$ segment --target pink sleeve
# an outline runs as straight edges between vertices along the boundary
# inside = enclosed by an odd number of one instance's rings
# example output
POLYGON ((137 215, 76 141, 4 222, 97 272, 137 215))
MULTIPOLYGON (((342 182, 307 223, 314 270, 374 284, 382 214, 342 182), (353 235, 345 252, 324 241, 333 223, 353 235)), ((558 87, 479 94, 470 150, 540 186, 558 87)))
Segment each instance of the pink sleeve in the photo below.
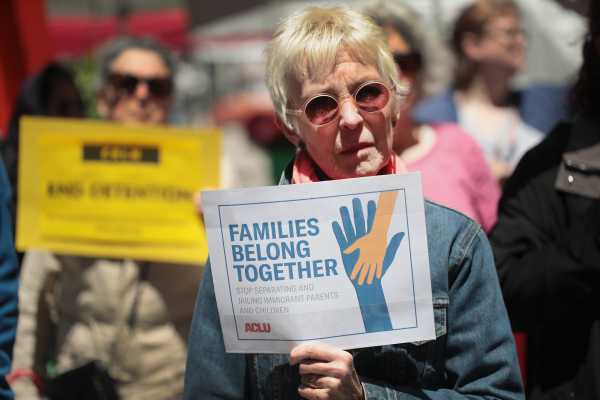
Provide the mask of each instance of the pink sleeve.
POLYGON ((451 123, 444 123, 433 126, 441 135, 445 135, 447 139, 453 143, 452 148, 454 154, 459 156, 464 164, 467 183, 465 187, 473 213, 472 217, 481 224, 485 231, 489 232, 496 222, 497 218, 497 208, 501 193, 501 189, 497 180, 493 175, 491 169, 486 160, 482 150, 479 145, 471 135, 462 129, 459 125, 451 123))
POLYGON ((471 173, 474 184, 473 197, 473 204, 475 209, 478 214, 479 220, 485 232, 489 232, 493 227, 497 220, 497 209, 499 200, 501 196, 501 190, 498 180, 494 177, 479 145, 469 136, 469 142, 467 153, 467 157, 470 166, 469 170, 471 173))

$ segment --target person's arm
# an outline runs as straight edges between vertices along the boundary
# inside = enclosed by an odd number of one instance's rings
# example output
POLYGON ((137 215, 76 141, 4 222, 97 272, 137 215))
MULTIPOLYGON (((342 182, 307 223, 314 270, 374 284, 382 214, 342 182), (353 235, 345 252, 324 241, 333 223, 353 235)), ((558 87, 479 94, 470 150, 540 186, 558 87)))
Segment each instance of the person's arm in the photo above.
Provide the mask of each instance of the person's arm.
POLYGON ((184 389, 184 400, 193 400, 197 399, 210 400, 240 400, 245 398, 245 379, 246 359, 244 354, 238 354, 226 353, 218 313, 210 263, 208 261, 200 289, 198 293, 188 344, 188 353, 184 389))
POLYGON ((11 368, 11 360, 16 332, 18 305, 18 268, 13 241, 12 224, 9 207, 11 193, 10 188, 2 162, 0 160, 0 399, 13 399, 13 394, 6 380, 6 376, 11 368))
POLYGON ((48 357, 48 353, 50 346, 48 342, 54 336, 49 314, 45 302, 44 296, 49 274, 56 273, 59 267, 57 261, 50 253, 34 251, 25 254, 21 270, 19 294, 20 299, 19 310, 19 318, 15 343, 13 365, 11 373, 11 385, 17 398, 40 399, 38 391, 48 357))

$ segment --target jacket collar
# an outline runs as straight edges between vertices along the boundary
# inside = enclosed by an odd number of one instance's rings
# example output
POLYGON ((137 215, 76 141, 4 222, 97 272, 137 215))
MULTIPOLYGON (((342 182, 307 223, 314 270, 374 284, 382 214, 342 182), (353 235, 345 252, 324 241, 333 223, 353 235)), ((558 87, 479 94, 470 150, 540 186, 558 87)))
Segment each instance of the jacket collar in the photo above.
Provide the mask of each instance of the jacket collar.
POLYGON ((566 150, 562 157, 562 161, 560 165, 555 183, 555 188, 560 191, 596 199, 600 199, 600 120, 577 117, 574 122, 566 150))

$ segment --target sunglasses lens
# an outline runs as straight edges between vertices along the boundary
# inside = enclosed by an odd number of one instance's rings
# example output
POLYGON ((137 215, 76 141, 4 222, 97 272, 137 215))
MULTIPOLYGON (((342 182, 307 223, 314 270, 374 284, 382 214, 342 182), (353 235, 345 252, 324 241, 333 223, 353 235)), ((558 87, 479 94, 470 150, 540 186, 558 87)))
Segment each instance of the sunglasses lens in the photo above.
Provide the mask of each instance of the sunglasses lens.
POLYGON ((422 61, 420 53, 411 52, 402 54, 400 53, 394 55, 394 60, 397 65, 400 69, 401 73, 416 73, 421 69, 422 61))
POLYGON ((370 83, 365 85, 359 89, 355 96, 357 105, 363 110, 370 112, 381 110, 386 106, 389 100, 389 91, 383 84, 377 83, 370 83))
POLYGON ((320 95, 310 100, 306 105, 305 112, 308 119, 315 125, 323 125, 333 120, 337 116, 338 105, 337 101, 332 97, 324 95, 320 95))
POLYGON ((110 81, 114 88, 121 92, 125 92, 129 95, 133 95, 136 91, 137 88, 140 83, 145 82, 148 86, 149 95, 159 98, 170 96, 172 92, 173 86, 171 79, 165 78, 149 78, 151 79, 140 78, 133 75, 125 74, 117 74, 115 73, 110 76, 110 81))
POLYGON ((172 89, 172 81, 169 79, 163 79, 156 78, 148 80, 148 85, 150 93, 155 97, 166 97, 171 95, 172 89))
POLYGON ((139 81, 135 76, 127 75, 113 74, 111 77, 111 82, 114 88, 120 91, 124 91, 130 94, 134 93, 139 81))

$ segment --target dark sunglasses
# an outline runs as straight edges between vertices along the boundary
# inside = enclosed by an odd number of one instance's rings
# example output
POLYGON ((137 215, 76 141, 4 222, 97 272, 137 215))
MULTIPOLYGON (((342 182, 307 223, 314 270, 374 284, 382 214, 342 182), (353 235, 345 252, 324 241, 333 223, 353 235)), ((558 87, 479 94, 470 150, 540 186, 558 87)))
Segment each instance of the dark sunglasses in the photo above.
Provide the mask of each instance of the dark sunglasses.
MULTIPOLYGON (((338 117, 340 108, 338 98, 326 93, 321 93, 310 98, 306 101, 301 109, 287 109, 288 113, 299 115, 304 115, 309 122, 316 126, 321 126, 330 123, 338 117)), ((359 86, 354 92, 352 96, 357 107, 361 110, 370 113, 380 111, 388 104, 390 97, 390 91, 384 83, 376 81, 368 81, 359 86)))
POLYGON ((129 95, 133 95, 135 92, 139 84, 143 83, 147 85, 150 96, 157 98, 164 98, 171 95, 173 88, 173 83, 171 78, 144 78, 129 74, 111 73, 109 77, 109 83, 116 89, 125 92, 129 95))
POLYGON ((422 62, 423 62, 421 54, 417 52, 410 52, 406 53, 397 53, 393 54, 393 58, 396 64, 399 68, 402 73, 416 73, 420 71, 422 67, 422 62))

